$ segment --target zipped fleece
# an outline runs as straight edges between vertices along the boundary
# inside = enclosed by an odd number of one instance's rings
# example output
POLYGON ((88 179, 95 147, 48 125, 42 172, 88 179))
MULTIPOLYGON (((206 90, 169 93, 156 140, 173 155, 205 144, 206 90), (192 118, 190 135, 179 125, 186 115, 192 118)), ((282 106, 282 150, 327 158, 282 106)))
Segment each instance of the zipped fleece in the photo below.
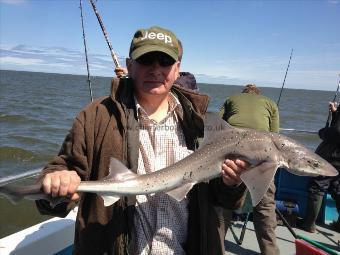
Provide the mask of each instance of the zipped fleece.
POLYGON ((338 106, 336 111, 332 113, 332 119, 331 123, 329 127, 325 127, 319 130, 319 137, 323 140, 321 144, 319 146, 317 150, 317 154, 318 154, 329 162, 339 171, 340 171, 340 106, 338 106))
MULTIPOLYGON (((82 110, 75 119, 72 128, 66 137, 59 153, 44 169, 42 175, 55 170, 75 170, 82 180, 98 180, 108 175, 110 157, 116 157, 135 173, 138 165, 139 131, 133 94, 133 83, 131 79, 112 79, 111 96, 97 99, 82 110)), ((127 247, 131 231, 133 227, 135 197, 125 197, 110 207, 104 207, 102 199, 95 194, 83 193, 78 204, 78 213, 76 221, 74 245, 74 254, 84 255, 107 254, 122 255, 127 253, 127 247)), ((224 223, 213 207, 217 206, 232 209, 238 208, 242 204, 245 187, 241 185, 237 188, 231 188, 224 185, 221 178, 217 178, 207 183, 200 183, 195 185, 188 195, 189 201, 188 237, 185 248, 187 254, 224 255, 224 223)), ((197 149, 200 140, 203 136, 204 128, 203 119, 208 105, 209 97, 173 85, 171 91, 179 100, 183 108, 183 115, 180 121, 184 133, 188 148, 192 150, 197 149)), ((65 217, 76 203, 63 203, 52 209, 47 201, 39 199, 36 203, 40 213, 65 217)))

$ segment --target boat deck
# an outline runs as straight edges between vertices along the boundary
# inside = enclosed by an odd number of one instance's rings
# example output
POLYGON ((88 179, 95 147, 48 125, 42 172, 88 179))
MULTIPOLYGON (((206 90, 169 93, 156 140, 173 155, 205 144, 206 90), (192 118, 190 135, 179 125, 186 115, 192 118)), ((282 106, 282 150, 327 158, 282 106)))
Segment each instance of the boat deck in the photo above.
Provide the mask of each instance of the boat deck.
MULTIPOLYGON (((9 236, 0 239, 0 255, 7 255, 11 254, 22 255, 29 254, 42 255, 52 254, 59 255, 70 255, 72 250, 73 237, 74 233, 74 222, 78 211, 75 209, 65 218, 53 218, 31 227, 15 233, 9 236)), ((256 255, 260 253, 252 222, 248 221, 243 241, 241 245, 237 244, 230 230, 228 232, 225 239, 226 254, 231 255, 256 255)), ((313 234, 294 228, 296 234, 305 236, 312 240, 317 241, 325 246, 335 251, 332 254, 340 254, 340 234, 331 230, 325 226, 317 226, 317 232, 313 234)), ((296 255, 295 245, 293 236, 285 226, 278 226, 276 230, 278 245, 282 255, 296 255)), ((243 221, 233 221, 233 229, 238 238, 240 234, 243 225, 243 221)))
MULTIPOLYGON (((253 224, 250 220, 247 224, 247 226, 243 241, 241 245, 238 245, 234 239, 231 231, 228 230, 225 241, 226 254, 231 255, 254 255, 261 254, 259 248, 254 230, 253 224)), ((304 236, 320 243, 340 253, 340 233, 331 230, 326 226, 317 226, 317 230, 316 233, 312 233, 306 232, 297 228, 293 228, 296 234, 304 236)), ((285 226, 278 226, 276 230, 278 246, 282 255, 292 255, 296 254, 295 243, 294 244, 295 239, 293 236, 285 226)), ((233 222, 233 228, 236 235, 240 238, 241 229, 244 222, 238 221, 233 222)))

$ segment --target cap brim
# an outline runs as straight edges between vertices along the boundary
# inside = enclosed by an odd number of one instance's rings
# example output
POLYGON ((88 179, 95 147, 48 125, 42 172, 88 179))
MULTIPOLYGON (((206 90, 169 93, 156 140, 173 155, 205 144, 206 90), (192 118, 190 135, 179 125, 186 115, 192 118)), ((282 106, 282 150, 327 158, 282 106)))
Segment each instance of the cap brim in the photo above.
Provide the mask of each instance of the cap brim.
POLYGON ((178 61, 178 54, 177 54, 173 51, 169 49, 164 47, 160 47, 159 45, 145 45, 136 49, 132 52, 130 57, 135 60, 139 58, 141 56, 147 53, 154 52, 162 52, 168 55, 176 61, 178 61))

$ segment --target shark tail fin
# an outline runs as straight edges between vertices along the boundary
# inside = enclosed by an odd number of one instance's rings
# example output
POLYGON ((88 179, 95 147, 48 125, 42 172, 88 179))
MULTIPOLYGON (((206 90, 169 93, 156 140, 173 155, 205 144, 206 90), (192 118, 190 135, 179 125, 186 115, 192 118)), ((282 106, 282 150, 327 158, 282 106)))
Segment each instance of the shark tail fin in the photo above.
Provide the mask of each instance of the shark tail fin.
MULTIPOLYGON (((118 160, 112 157, 111 156, 110 161, 109 173, 104 179, 103 177, 103 181, 124 181, 130 179, 136 178, 137 174, 133 172, 118 160)), ((109 206, 117 202, 121 197, 117 196, 109 195, 102 194, 101 196, 104 201, 104 206, 109 206)))
POLYGON ((0 194, 7 198, 11 203, 16 204, 21 200, 22 200, 24 196, 22 194, 18 193, 14 187, 6 186, 0 186, 0 194))

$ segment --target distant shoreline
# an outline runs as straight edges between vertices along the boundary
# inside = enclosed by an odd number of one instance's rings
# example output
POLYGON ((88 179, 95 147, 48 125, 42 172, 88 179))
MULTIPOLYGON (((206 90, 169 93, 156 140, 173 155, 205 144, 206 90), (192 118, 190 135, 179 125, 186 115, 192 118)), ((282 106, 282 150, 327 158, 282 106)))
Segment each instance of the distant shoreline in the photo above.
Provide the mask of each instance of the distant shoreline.
MULTIPOLYGON (((87 80, 87 75, 85 74, 81 75, 81 74, 58 73, 50 72, 30 71, 24 70, 14 70, 4 69, 0 69, 0 73, 1 71, 18 72, 33 73, 46 74, 65 75, 73 76, 77 76, 82 77, 87 80)), ((245 85, 246 84, 241 84, 239 85, 235 84, 231 84, 211 83, 205 83, 199 82, 196 84, 205 86, 209 85, 224 86, 228 86, 241 87, 245 85)), ((291 90, 299 90, 304 91, 302 90, 313 91, 322 91, 333 92, 330 90, 325 90, 309 89, 293 88, 289 88, 285 87, 284 89, 291 90)), ((277 87, 263 86, 260 84, 258 84, 259 87, 264 88, 281 89, 281 87, 277 87)), ((93 78, 97 78, 95 77, 104 78, 109 78, 111 79, 113 77, 105 76, 96 76, 94 75, 90 77, 93 78)), ((198 74, 193 74, 196 75, 198 74)), ((1 77, 0 80, 1 82, 1 77)))

